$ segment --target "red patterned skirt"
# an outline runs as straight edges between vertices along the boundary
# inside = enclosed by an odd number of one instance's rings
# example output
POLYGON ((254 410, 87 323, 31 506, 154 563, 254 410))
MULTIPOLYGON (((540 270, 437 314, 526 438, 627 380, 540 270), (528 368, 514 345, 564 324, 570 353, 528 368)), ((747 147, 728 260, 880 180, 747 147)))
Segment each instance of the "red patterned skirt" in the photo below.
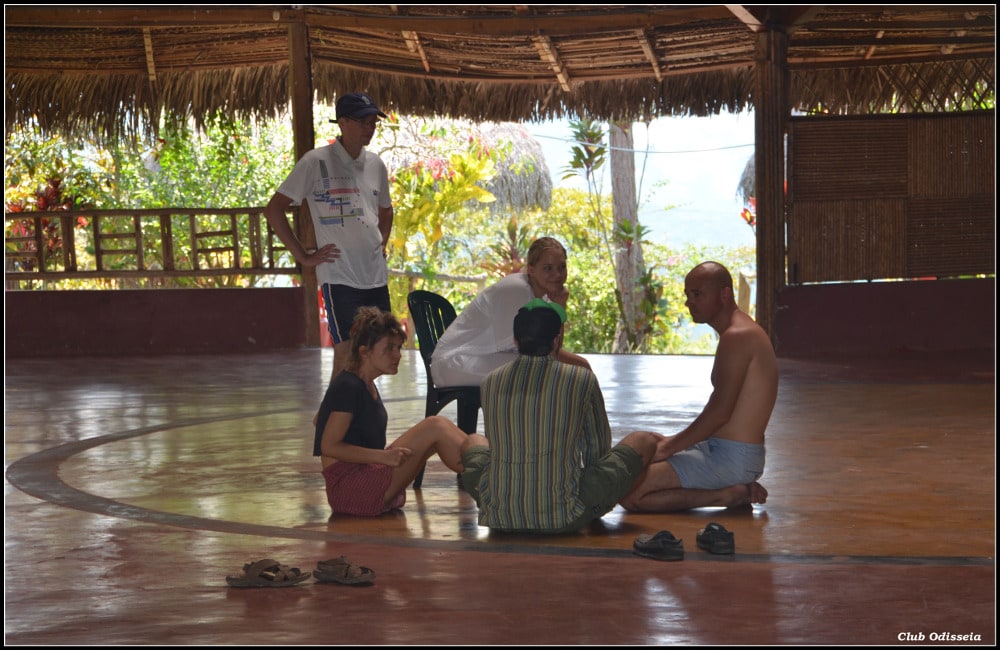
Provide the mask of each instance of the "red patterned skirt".
POLYGON ((361 516, 376 516, 403 506, 406 500, 406 489, 401 490, 387 506, 384 502, 384 495, 390 484, 394 468, 380 464, 362 464, 343 462, 336 462, 323 469, 328 500, 334 514, 341 514, 361 516))

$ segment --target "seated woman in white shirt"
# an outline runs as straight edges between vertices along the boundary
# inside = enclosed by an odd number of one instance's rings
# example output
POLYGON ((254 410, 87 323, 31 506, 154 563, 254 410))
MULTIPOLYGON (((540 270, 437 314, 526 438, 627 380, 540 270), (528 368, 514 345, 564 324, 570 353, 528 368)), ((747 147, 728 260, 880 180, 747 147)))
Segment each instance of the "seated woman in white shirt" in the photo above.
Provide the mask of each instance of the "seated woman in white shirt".
MULTIPOLYGON (((552 237, 542 237, 533 242, 528 252, 526 264, 520 273, 509 275, 480 293, 457 317, 440 338, 432 355, 431 372, 435 385, 439 387, 477 385, 492 371, 517 358, 518 354, 513 335, 513 320, 519 309, 533 298, 546 299, 566 307, 568 292, 565 286, 567 275, 567 253, 561 243, 552 237)), ((589 368, 589 364, 582 356, 561 349, 557 357, 562 362, 589 368)))

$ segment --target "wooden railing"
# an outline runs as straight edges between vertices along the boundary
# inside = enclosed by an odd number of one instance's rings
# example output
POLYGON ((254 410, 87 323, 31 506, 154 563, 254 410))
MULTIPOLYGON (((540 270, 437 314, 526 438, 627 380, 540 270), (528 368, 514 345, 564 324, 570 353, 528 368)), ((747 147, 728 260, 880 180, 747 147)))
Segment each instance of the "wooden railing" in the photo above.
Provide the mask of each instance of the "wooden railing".
POLYGON ((267 223, 262 207, 229 209, 203 209, 171 208, 158 209, 5 213, 5 262, 7 282, 44 280, 130 278, 180 278, 237 275, 293 275, 300 272, 293 258, 267 223))
MULTIPOLYGON (((5 276, 7 289, 34 289, 39 282, 79 279, 108 280, 146 280, 224 276, 289 276, 301 274, 301 269, 272 229, 263 214, 263 206, 231 209, 179 208, 5 213, 5 276)), ((446 282, 475 284, 481 289, 488 279, 486 275, 466 276, 439 274, 436 278, 446 282)), ((426 276, 420 271, 389 270, 390 275, 418 280, 426 276)))

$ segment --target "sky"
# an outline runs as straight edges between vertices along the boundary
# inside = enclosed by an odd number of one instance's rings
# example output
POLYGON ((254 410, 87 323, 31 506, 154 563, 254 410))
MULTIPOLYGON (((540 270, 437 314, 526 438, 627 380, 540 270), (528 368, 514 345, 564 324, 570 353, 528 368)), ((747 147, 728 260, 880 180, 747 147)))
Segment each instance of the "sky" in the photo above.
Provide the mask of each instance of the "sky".
MULTIPOLYGON (((637 185, 640 195, 639 223, 651 229, 649 240, 674 245, 692 243, 700 245, 752 246, 755 242, 753 230, 739 217, 744 205, 736 193, 739 180, 748 161, 754 152, 754 114, 724 114, 708 117, 660 117, 648 125, 636 124, 633 131, 637 185)), ((540 143, 555 186, 585 188, 583 180, 562 181, 562 171, 571 159, 572 135, 568 120, 524 125, 540 143)), ((610 178, 605 172, 604 184, 610 189, 610 178)))

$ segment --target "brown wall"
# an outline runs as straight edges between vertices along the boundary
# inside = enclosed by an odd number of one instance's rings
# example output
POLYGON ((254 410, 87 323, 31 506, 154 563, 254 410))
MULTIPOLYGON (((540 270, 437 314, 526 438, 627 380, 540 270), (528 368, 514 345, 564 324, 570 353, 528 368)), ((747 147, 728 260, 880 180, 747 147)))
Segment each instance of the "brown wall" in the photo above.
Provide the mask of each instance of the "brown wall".
MULTIPOLYGON (((5 357, 146 355, 251 352, 304 347, 305 343, 303 288, 278 289, 212 289, 120 291, 9 291, 5 293, 5 357)), ((908 282, 884 282, 788 286, 779 293, 775 332, 779 357, 883 356, 929 351, 974 350, 995 351, 995 279, 908 282)))
POLYGON ((995 355, 995 278, 950 280, 858 283, 787 286, 779 292, 775 328, 776 350, 780 358, 858 356, 889 356, 923 352, 978 351, 995 355))
POLYGON ((305 343, 305 308, 302 288, 274 289, 223 289, 80 291, 5 291, 5 357, 157 355, 162 354, 241 353, 303 347, 305 343))

